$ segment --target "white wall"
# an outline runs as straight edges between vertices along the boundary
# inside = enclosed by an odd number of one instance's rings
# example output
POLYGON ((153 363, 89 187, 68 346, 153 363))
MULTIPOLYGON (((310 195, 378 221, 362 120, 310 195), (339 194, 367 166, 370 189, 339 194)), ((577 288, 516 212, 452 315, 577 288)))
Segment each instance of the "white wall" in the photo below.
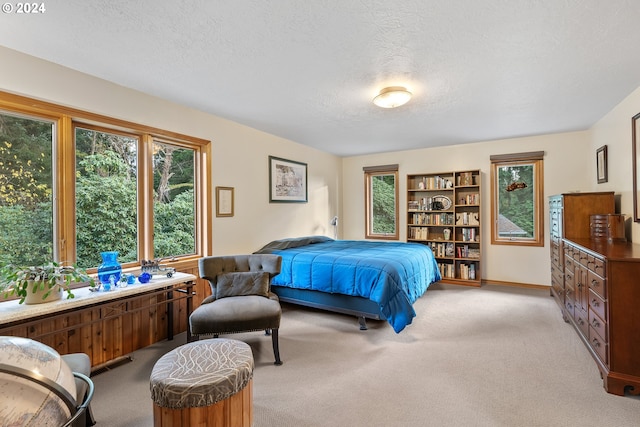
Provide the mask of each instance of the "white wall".
MULTIPOLYGON (((625 214, 627 233, 627 238, 635 242, 640 242, 640 224, 633 222, 633 198, 632 147, 631 118, 640 112, 640 87, 628 96, 619 104, 592 127, 590 135, 591 139, 591 152, 595 158, 595 151, 600 147, 607 145, 608 159, 608 183, 598 184, 593 180, 592 191, 615 191, 620 200, 618 213, 625 214)), ((595 176, 595 159, 588 175, 595 176)))
POLYGON ((153 97, 66 68, 0 47, 0 62, 3 66, 0 90, 91 112, 205 139, 212 141, 212 200, 215 200, 215 186, 235 187, 235 217, 213 218, 213 253, 219 255, 252 252, 272 240, 287 237, 317 234, 334 235, 329 220, 339 212, 341 193, 341 158, 221 118, 153 97), (308 163, 309 203, 268 203, 268 155, 308 163))
MULTIPOLYGON (((590 162, 595 162, 587 132, 566 133, 477 143, 345 158, 343 162, 343 189, 345 196, 343 208, 343 239, 363 239, 365 234, 364 211, 364 189, 363 166, 399 163, 400 189, 400 212, 406 212, 406 174, 432 173, 463 170, 480 169, 482 174, 481 217, 484 238, 480 241, 483 261, 481 274, 483 279, 550 286, 550 268, 547 197, 561 192, 578 191, 589 191, 595 178, 589 179, 590 162), (522 152, 544 151, 545 246, 536 248, 490 244, 490 155, 522 152)), ((407 217, 401 214, 400 219, 401 241, 406 239, 407 217)))
MULTIPOLYGON (((490 229, 489 155, 544 150, 544 196, 571 191, 616 191, 620 196, 620 211, 632 219, 631 117, 640 111, 640 88, 632 93, 588 131, 557 134, 346 158, 340 158, 221 118, 153 97, 1 47, 0 62, 3 66, 0 90, 43 100, 108 116, 206 139, 212 140, 212 186, 235 187, 235 216, 231 218, 213 218, 213 252, 218 255, 254 251, 272 239, 315 234, 334 235, 328 221, 335 215, 340 216, 339 237, 349 239, 364 239, 364 191, 363 166, 399 163, 401 213, 406 205, 406 174, 472 169, 481 169, 483 182, 482 222, 485 238, 482 242, 483 264, 482 278, 488 280, 549 285, 548 209, 545 208, 545 247, 534 248, 492 245, 487 237, 490 229), (268 155, 308 163, 309 204, 276 204, 268 202, 268 155), (597 184, 595 173, 595 150, 602 145, 608 145, 609 163, 609 183, 597 184)), ((640 241, 640 225, 628 223, 635 241, 640 241)), ((406 217, 401 215, 401 241, 406 238, 406 217)))

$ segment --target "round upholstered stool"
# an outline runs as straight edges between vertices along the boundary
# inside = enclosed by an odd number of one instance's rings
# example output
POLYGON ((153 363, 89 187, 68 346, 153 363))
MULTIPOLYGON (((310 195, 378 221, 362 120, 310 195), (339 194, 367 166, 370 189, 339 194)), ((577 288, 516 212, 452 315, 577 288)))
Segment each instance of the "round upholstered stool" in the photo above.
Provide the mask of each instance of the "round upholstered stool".
POLYGON ((183 345, 162 356, 153 367, 150 379, 151 397, 153 401, 154 423, 155 427, 200 426, 227 426, 250 427, 253 420, 252 389, 252 380, 254 364, 251 348, 244 342, 228 339, 209 339, 183 345))

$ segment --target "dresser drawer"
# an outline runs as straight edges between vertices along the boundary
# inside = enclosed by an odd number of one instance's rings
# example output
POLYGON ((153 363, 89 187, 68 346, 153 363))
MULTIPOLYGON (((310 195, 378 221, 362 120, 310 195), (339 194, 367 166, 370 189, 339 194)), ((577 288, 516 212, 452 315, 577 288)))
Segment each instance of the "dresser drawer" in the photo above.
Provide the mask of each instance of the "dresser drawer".
POLYGON ((606 281, 601 277, 593 272, 594 271, 588 270, 588 285, 591 290, 599 295, 603 299, 607 299, 606 285, 606 281))
POLYGON ((592 328, 597 332, 599 336, 603 338, 604 341, 608 342, 608 332, 607 323, 598 316, 594 311, 590 309, 588 317, 589 325, 592 328))
POLYGON ((555 280, 560 283, 563 283, 564 279, 564 270, 552 264, 551 267, 551 273, 552 279, 556 279, 555 280))
POLYGON ((575 262, 573 258, 569 257, 565 257, 564 263, 565 265, 565 269, 570 270, 571 272, 575 271, 575 262))
POLYGON ((585 337, 589 337, 589 332, 588 313, 576 307, 574 310, 574 318, 577 325, 580 330, 585 337))
POLYGON ((579 263, 584 266, 587 267, 588 263, 588 255, 587 253, 583 251, 579 251, 579 263))
POLYGON ((607 319, 607 303, 596 293, 590 290, 589 297, 589 309, 594 311, 601 319, 607 319))
POLYGON ((594 328, 590 327, 589 330, 589 343, 592 349, 597 353, 598 356, 606 366, 609 362, 608 357, 608 343, 601 337, 597 333, 594 328))
POLYGON ((567 270, 569 269, 565 270, 564 279, 565 287, 566 289, 570 289, 573 291, 575 288, 575 275, 573 271, 574 270, 567 270))
POLYGON ((571 293, 569 289, 565 290, 565 298, 564 305, 565 309, 570 317, 574 317, 575 306, 572 291, 571 293))
POLYGON ((625 240, 624 215, 620 214, 599 214, 590 216, 590 236, 595 239, 602 238, 613 240, 625 240))
POLYGON ((606 276, 606 272, 605 263, 603 259, 599 258, 596 257, 594 260, 594 264, 593 271, 598 275, 603 278, 607 277, 606 276))

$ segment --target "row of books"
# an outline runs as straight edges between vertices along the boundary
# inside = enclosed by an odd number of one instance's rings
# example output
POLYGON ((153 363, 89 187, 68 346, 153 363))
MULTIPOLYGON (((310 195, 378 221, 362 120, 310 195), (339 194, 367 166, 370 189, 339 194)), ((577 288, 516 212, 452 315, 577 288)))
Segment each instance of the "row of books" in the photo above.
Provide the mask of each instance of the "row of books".
POLYGON ((409 237, 410 239, 421 240, 428 240, 429 232, 429 228, 427 227, 412 227, 410 228, 409 229, 409 237))
POLYGON ((453 184, 449 184, 449 179, 443 177, 437 176, 432 176, 428 177, 424 177, 421 182, 418 183, 418 189, 427 189, 425 190, 440 189, 451 188, 453 184))
MULTIPOLYGON (((466 280, 476 280, 476 266, 475 262, 470 264, 459 264, 459 273, 458 278, 466 280)), ((443 278, 456 278, 455 269, 455 265, 452 263, 438 263, 438 268, 440 273, 443 278)))
POLYGON ((454 221, 454 215, 445 213, 434 214, 424 213, 414 213, 411 217, 411 225, 453 225, 454 221))
POLYGON ((455 278, 455 274, 454 265, 451 263, 438 263, 438 267, 440 274, 443 278, 455 278))
POLYGON ((464 241, 469 242, 473 242, 478 241, 479 237, 478 229, 474 228, 463 228, 460 230, 461 234, 461 240, 464 241))
POLYGON ((462 258, 480 258, 480 249, 478 248, 471 248, 467 245, 461 245, 463 246, 458 246, 456 247, 457 257, 462 258))
POLYGON ((433 253, 436 258, 453 257, 454 253, 454 244, 451 242, 446 243, 442 243, 430 242, 429 245, 433 253))
POLYGON ((471 263, 469 264, 460 264, 459 268, 460 270, 460 277, 461 279, 470 280, 475 280, 476 278, 476 265, 475 263, 471 263))

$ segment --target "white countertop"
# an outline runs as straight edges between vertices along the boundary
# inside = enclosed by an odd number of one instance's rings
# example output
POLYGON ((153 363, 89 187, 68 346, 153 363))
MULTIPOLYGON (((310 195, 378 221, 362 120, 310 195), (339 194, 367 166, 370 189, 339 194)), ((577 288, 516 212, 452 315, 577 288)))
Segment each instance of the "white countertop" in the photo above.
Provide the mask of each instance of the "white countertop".
POLYGON ((19 300, 13 300, 0 303, 0 325, 26 320, 76 308, 105 302, 146 292, 151 291, 165 287, 197 280, 195 275, 178 272, 175 272, 171 278, 164 276, 153 276, 149 283, 144 284, 136 283, 123 288, 117 287, 113 290, 109 291, 90 291, 90 287, 85 287, 72 290, 74 298, 70 299, 66 299, 66 291, 63 295, 62 299, 57 301, 33 305, 19 304, 19 300))

